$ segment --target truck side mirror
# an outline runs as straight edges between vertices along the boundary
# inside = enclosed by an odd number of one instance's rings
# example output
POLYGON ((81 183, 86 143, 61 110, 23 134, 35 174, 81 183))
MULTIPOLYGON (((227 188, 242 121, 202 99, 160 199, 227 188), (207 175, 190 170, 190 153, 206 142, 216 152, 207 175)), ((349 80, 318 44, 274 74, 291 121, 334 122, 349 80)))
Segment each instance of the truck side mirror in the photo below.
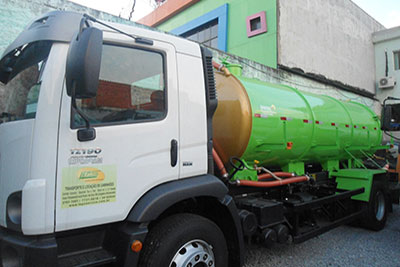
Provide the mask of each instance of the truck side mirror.
POLYGON ((400 131, 400 104, 387 104, 385 105, 384 105, 382 110, 381 129, 385 131, 400 131))
POLYGON ((96 96, 99 79, 100 67, 102 51, 103 37, 102 31, 93 27, 88 27, 77 33, 71 42, 68 54, 66 66, 66 81, 67 93, 68 95, 77 99, 91 98, 96 96))
POLYGON ((390 126, 391 111, 391 107, 392 106, 386 105, 382 108, 381 125, 381 129, 385 131, 388 130, 389 130, 390 126))

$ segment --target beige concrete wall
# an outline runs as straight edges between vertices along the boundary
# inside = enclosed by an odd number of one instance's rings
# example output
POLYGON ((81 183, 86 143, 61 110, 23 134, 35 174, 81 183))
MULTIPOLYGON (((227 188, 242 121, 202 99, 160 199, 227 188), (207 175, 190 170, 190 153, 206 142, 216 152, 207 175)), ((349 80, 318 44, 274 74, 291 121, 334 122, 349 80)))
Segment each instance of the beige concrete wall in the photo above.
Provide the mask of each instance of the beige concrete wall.
POLYGON ((363 89, 375 94, 375 74, 374 47, 372 41, 372 33, 384 29, 382 25, 376 21, 350 0, 278 0, 278 64, 299 68, 305 71, 322 75, 329 79, 340 81, 345 84, 363 89))

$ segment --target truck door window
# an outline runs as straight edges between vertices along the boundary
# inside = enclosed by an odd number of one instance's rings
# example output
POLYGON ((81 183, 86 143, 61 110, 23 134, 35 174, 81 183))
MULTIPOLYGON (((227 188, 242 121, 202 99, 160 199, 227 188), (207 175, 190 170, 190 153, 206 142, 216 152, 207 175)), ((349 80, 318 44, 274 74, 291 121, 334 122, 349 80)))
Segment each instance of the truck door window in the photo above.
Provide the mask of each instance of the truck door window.
MULTIPOLYGON (((99 126, 113 124, 119 124, 141 122, 160 120, 164 118, 166 113, 166 96, 164 74, 164 55, 158 52, 129 47, 124 47, 108 44, 104 44, 100 72, 100 78, 96 97, 89 99, 78 100, 77 105, 88 117, 93 125, 99 126)), ((84 123, 78 114, 74 114, 72 128, 83 127, 84 123)))

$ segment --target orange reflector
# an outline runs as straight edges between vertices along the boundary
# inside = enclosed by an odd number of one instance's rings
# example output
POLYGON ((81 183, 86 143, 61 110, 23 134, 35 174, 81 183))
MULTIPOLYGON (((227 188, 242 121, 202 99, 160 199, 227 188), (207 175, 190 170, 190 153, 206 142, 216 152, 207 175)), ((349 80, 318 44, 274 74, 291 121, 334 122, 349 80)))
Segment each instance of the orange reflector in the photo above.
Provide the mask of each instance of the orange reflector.
POLYGON ((286 148, 287 150, 291 150, 293 146, 293 142, 287 142, 287 147, 286 148))
POLYGON ((132 243, 131 248, 131 250, 134 252, 140 252, 143 246, 141 241, 137 240, 136 240, 132 243))

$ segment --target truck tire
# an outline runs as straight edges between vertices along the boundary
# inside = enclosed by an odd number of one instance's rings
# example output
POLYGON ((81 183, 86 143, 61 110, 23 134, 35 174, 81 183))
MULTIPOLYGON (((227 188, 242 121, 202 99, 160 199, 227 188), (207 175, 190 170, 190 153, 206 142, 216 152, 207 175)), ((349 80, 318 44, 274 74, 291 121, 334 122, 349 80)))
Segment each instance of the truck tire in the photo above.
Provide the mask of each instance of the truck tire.
POLYGON ((203 217, 197 215, 184 213, 171 216, 161 221, 151 229, 144 243, 143 249, 139 261, 139 267, 166 267, 209 266, 228 267, 228 254, 227 245, 223 233, 215 223, 203 217))
POLYGON ((382 230, 385 226, 387 218, 388 207, 387 206, 387 197, 382 183, 378 182, 374 182, 371 191, 370 200, 368 203, 364 203, 366 210, 362 219, 362 224, 365 228, 376 231, 382 230))

